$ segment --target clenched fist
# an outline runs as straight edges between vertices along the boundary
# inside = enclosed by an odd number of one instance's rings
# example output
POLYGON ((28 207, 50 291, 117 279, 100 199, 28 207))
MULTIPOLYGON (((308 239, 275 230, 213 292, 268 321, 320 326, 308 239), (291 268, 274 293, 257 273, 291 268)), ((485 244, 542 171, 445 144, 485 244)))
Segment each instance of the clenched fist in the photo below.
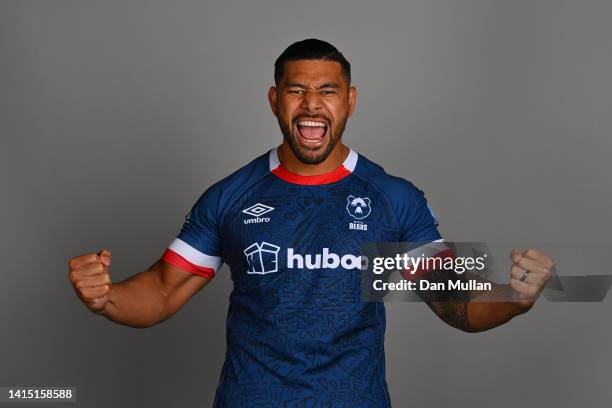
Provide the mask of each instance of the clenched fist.
POLYGON ((551 258, 538 250, 532 249, 528 249, 524 251, 513 250, 510 255, 513 262, 511 273, 510 285, 519 295, 521 306, 527 308, 531 307, 552 275, 553 262, 551 258))
POLYGON ((73 286, 78 296, 89 309, 95 313, 103 314, 108 300, 108 295, 111 285, 111 280, 108 272, 108 268, 111 262, 111 252, 105 249, 96 254, 94 253, 85 254, 71 259, 68 264, 69 268, 69 279, 73 286))

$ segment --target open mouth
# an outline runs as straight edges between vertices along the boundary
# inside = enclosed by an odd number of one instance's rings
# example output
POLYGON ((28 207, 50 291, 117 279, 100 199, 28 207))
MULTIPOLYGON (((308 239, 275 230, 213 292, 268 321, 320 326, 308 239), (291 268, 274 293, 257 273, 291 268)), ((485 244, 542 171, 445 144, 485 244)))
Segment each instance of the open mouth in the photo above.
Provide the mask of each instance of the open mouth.
POLYGON ((321 145, 326 134, 328 126, 324 121, 317 119, 302 119, 297 122, 297 129, 300 136, 301 141, 306 145, 313 146, 321 145))

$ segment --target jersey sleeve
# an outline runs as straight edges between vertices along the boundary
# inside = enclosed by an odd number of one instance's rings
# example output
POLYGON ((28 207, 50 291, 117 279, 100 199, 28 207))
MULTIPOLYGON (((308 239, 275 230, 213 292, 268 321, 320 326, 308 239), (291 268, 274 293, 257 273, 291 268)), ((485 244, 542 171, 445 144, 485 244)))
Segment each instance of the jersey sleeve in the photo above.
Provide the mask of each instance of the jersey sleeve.
POLYGON ((222 264, 220 249, 219 216, 219 190, 213 186, 206 191, 198 200, 187 215, 181 230, 178 235, 167 248, 161 259, 166 262, 188 272, 212 279, 222 264))
POLYGON ((423 191, 408 182, 403 201, 398 215, 400 226, 400 240, 403 242, 417 242, 426 243, 439 240, 442 238, 438 230, 438 222, 433 212, 429 207, 423 191))
POLYGON ((428 204, 423 191, 408 182, 407 198, 400 208, 399 216, 400 220, 401 241, 411 243, 417 244, 417 246, 408 251, 407 255, 413 258, 423 257, 430 258, 429 262, 418 265, 411 265, 409 269, 403 272, 404 278, 411 280, 418 278, 433 271, 436 265, 435 258, 440 258, 443 262, 446 258, 454 256, 453 252, 447 247, 438 230, 438 221, 428 204))

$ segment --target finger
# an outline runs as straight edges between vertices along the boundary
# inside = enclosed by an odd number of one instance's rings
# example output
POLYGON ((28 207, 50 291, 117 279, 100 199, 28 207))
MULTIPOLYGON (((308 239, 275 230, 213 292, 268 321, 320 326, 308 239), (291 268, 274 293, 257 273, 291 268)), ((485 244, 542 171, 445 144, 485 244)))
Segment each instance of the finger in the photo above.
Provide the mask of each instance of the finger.
POLYGON ((85 302, 88 307, 92 310, 98 312, 98 311, 102 311, 105 307, 108 300, 108 294, 99 298, 88 301, 85 302))
POLYGON ((107 266, 110 266, 111 262, 112 256, 111 252, 107 249, 102 249, 98 254, 102 263, 107 266))
POLYGON ((107 273, 107 268, 103 264, 99 263, 92 264, 88 264, 81 267, 77 269, 72 271, 72 275, 77 279, 82 278, 98 275, 105 273, 107 273))
POLYGON ((100 262, 98 255, 93 253, 89 253, 72 258, 69 262, 69 266, 70 270, 77 269, 85 265, 96 263, 100 262))
POLYGON ((553 262, 551 258, 542 252, 535 249, 530 248, 523 251, 522 255, 527 258, 538 262, 547 268, 552 268, 553 262))
POLYGON ((84 278, 79 280, 75 283, 75 287, 78 288, 96 287, 104 285, 110 285, 111 281, 108 274, 102 274, 84 278))
POLYGON ((89 288, 83 288, 79 291, 83 299, 88 301, 92 301, 105 295, 108 293, 109 289, 108 285, 99 286, 89 288))
POLYGON ((539 291, 539 289, 537 286, 526 283, 514 278, 511 278, 510 283, 511 287, 518 293, 525 298, 532 299, 536 297, 539 291))
POLYGON ((541 275, 539 276, 545 275, 549 273, 549 269, 537 261, 527 258, 523 257, 516 265, 522 269, 526 270, 534 274, 541 275))
POLYGON ((543 287, 546 281, 545 276, 532 273, 530 271, 526 271, 520 268, 516 267, 511 270, 511 277, 527 284, 534 285, 538 287, 543 287), (524 272, 527 272, 527 275, 523 278, 524 272))
POLYGON ((518 263, 522 257, 522 252, 516 249, 512 249, 510 253, 510 256, 513 262, 514 263, 518 263))
POLYGON ((520 281, 526 271, 528 273, 527 278, 524 279, 523 282, 527 282, 526 281, 529 277, 529 271, 527 271, 515 265, 512 266, 510 273, 512 278, 516 279, 520 281))

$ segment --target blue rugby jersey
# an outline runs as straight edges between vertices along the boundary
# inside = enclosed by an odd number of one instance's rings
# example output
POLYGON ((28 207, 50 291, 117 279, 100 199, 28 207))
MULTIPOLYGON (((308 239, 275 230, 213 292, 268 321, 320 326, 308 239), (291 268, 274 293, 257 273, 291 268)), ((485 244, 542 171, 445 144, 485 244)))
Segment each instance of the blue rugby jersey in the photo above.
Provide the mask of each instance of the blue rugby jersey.
POLYGON ((227 320, 227 352, 214 403, 216 408, 329 407, 389 408, 390 402, 385 376, 384 340, 385 311, 383 302, 361 302, 360 255, 363 243, 393 241, 426 242, 440 240, 437 223, 427 205, 423 192, 405 179, 389 175, 381 167, 351 149, 344 163, 333 171, 322 175, 304 176, 291 173, 280 164, 275 148, 208 188, 192 208, 178 236, 170 245, 161 259, 187 271, 212 279, 223 262, 229 265, 233 283, 227 320))

